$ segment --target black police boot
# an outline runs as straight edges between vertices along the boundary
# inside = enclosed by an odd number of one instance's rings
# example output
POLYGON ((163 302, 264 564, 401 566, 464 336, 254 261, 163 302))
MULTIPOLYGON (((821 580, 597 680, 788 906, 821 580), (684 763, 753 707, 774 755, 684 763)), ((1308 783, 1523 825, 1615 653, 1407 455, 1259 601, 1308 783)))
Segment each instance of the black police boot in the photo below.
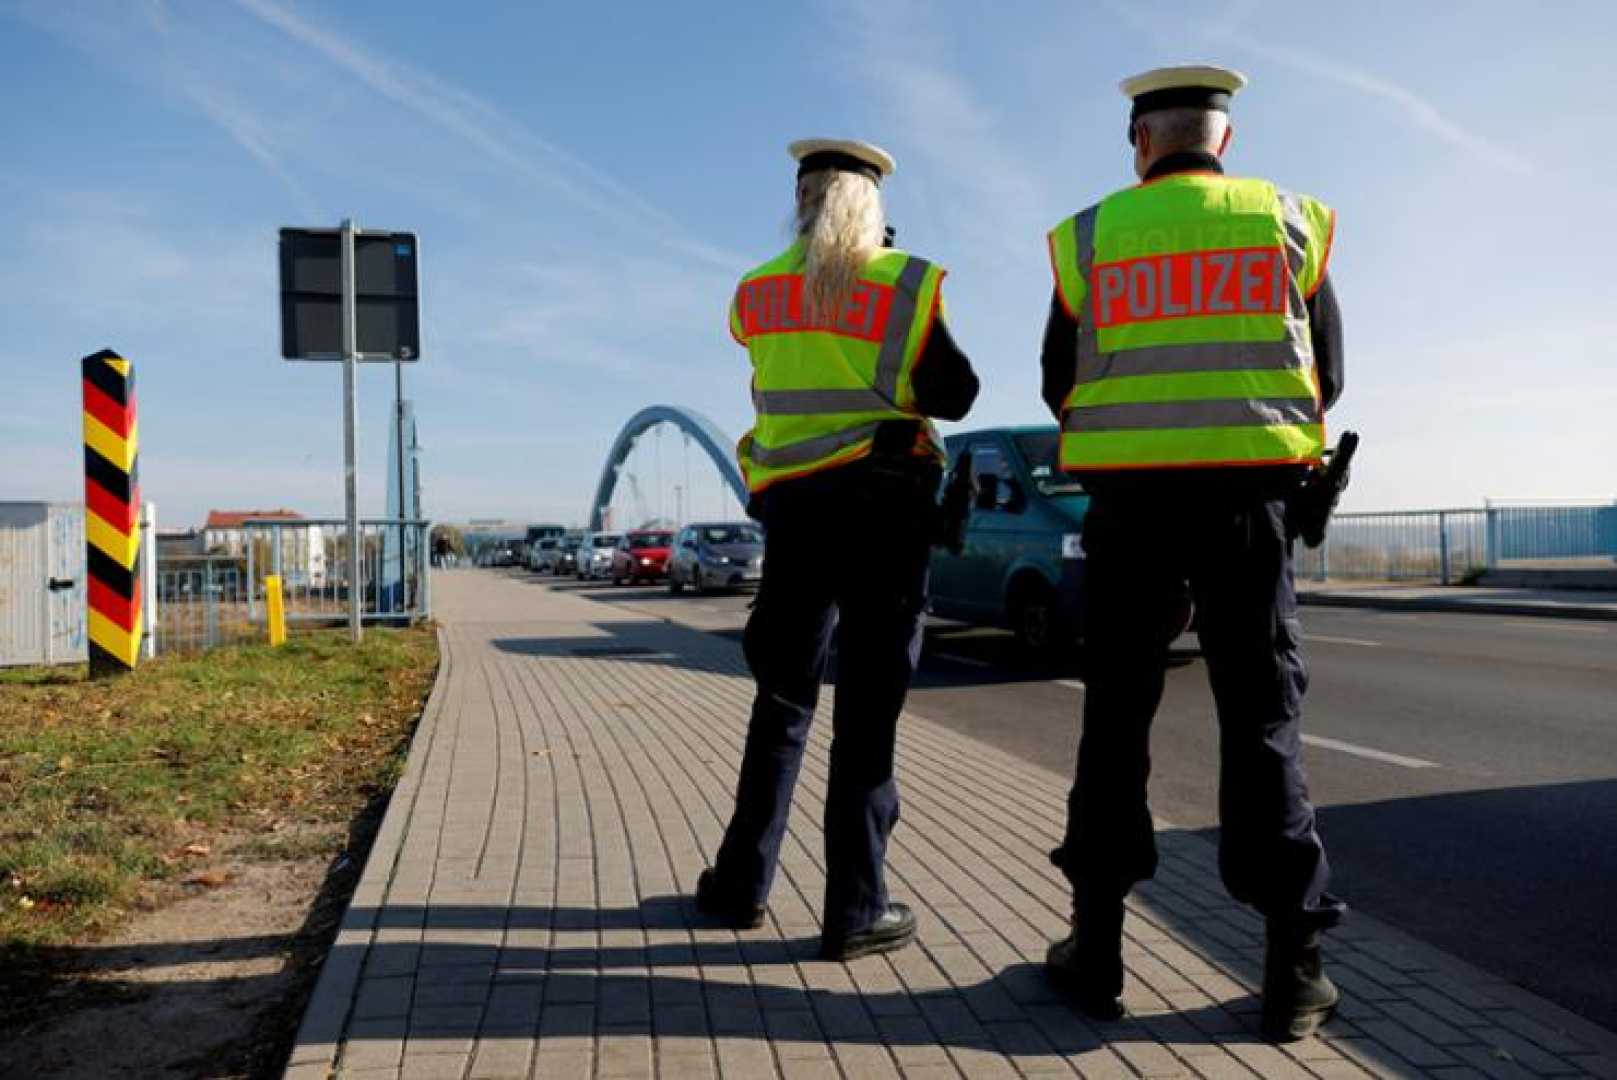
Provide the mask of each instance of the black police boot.
POLYGON ((1266 956, 1262 995, 1264 1037, 1275 1042, 1292 1042, 1309 1036, 1331 1017, 1340 999, 1340 991, 1323 972, 1320 930, 1271 918, 1267 924, 1266 956))
POLYGON ((754 929, 761 927, 765 919, 766 909, 764 905, 753 903, 724 890, 714 868, 706 868, 699 876, 696 893, 696 903, 699 911, 717 919, 729 928, 737 930, 754 929))
POLYGON ((846 961, 867 955, 895 950, 909 944, 915 936, 916 919, 910 908, 902 903, 894 902, 868 926, 857 931, 822 934, 821 959, 829 961, 846 961))
POLYGON ((1067 937, 1051 944, 1046 955, 1046 971, 1051 980, 1071 997, 1083 1012, 1095 1019, 1109 1021, 1121 1019, 1125 1011, 1119 998, 1123 987, 1122 936, 1124 909, 1122 898, 1076 901, 1071 931, 1067 937))

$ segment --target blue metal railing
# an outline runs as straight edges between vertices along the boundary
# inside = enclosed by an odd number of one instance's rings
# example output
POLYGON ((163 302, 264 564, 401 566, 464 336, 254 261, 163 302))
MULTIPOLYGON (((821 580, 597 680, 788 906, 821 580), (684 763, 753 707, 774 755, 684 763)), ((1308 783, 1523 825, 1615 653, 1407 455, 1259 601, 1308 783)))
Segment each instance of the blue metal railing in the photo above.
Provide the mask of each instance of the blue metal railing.
POLYGON ((1457 582, 1480 571, 1511 564, 1609 560, 1617 566, 1617 504, 1563 505, 1491 505, 1475 508, 1344 514, 1334 516, 1325 545, 1313 550, 1298 548, 1297 576, 1319 580, 1338 579, 1457 582))

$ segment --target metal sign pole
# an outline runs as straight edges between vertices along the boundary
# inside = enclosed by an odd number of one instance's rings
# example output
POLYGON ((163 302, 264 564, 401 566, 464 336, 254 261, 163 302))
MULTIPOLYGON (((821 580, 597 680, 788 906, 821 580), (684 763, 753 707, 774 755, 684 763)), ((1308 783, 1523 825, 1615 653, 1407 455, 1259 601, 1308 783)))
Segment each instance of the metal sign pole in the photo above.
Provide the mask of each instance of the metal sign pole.
POLYGON ((408 576, 406 562, 406 537, 404 519, 408 516, 405 486, 406 469, 405 464, 406 447, 404 439, 405 433, 402 362, 395 358, 395 420, 397 455, 397 511, 399 518, 397 555, 399 572, 398 583, 399 591, 398 602, 400 610, 408 609, 408 576))
POLYGON ((344 219, 341 227, 342 353, 344 392, 345 507, 347 523, 348 547, 349 628, 351 640, 356 643, 362 640, 360 558, 356 479, 356 439, 357 417, 356 391, 357 331, 355 270, 355 241, 356 227, 352 219, 344 219))

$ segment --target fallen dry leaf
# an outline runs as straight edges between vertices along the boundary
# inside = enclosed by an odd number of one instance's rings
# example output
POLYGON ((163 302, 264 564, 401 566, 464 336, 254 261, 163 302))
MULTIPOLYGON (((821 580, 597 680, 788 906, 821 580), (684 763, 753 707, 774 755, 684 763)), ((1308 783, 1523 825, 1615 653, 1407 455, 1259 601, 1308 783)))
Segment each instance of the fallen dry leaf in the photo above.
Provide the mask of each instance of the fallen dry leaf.
POLYGON ((218 888, 228 883, 232 876, 228 871, 217 869, 210 869, 192 875, 184 880, 186 884, 200 885, 209 888, 218 888))

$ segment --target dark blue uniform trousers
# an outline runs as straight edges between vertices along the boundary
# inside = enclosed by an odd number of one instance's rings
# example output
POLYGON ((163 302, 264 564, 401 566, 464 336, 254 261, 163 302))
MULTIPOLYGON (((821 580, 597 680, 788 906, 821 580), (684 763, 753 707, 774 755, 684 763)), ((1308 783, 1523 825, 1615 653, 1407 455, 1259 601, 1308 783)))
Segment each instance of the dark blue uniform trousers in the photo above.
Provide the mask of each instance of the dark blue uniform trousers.
POLYGON ((1262 496, 1186 498, 1182 493, 1168 498, 1095 496, 1084 521, 1087 687, 1076 775, 1063 845, 1051 856, 1075 887, 1078 898, 1114 899, 1154 873, 1157 857, 1147 795, 1150 726, 1164 690, 1168 627, 1188 581, 1197 606, 1198 629, 1220 725, 1220 869, 1231 896, 1273 918, 1313 920, 1340 908, 1326 893, 1328 866, 1300 760, 1301 703, 1307 683, 1283 501, 1262 496))
POLYGON ((736 794, 736 805, 715 864, 724 889, 759 904, 766 902, 775 871, 804 750, 826 668, 832 634, 837 635, 836 690, 824 824, 826 872, 823 925, 827 933, 855 932, 871 924, 889 903, 882 870, 889 835, 900 814, 893 760, 896 728, 919 651, 929 543, 928 515, 931 493, 921 485, 850 466, 776 486, 766 493, 760 513, 767 531, 762 585, 744 636, 745 655, 758 684, 736 794))

